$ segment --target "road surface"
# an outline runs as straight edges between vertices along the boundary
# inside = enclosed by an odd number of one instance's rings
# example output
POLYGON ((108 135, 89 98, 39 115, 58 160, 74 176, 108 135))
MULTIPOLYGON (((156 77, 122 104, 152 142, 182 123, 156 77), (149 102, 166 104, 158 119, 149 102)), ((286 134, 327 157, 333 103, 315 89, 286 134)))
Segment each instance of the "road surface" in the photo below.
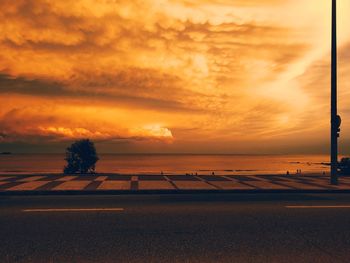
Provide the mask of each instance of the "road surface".
POLYGON ((142 196, 17 196, 0 196, 0 262, 176 262, 350 262, 350 195, 341 194, 331 195, 321 194, 317 195, 293 194, 288 195, 238 194, 234 195, 186 195, 142 196))

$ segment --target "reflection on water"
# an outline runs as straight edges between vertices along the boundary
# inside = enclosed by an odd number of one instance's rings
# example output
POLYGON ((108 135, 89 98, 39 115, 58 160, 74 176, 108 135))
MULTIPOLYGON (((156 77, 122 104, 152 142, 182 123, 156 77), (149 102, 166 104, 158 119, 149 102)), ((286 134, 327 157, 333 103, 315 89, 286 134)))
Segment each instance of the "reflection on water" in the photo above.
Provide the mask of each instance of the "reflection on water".
MULTIPOLYGON (((328 172, 329 168, 326 164, 329 158, 327 155, 148 155, 144 154, 134 155, 124 155, 102 154, 100 160, 97 164, 97 172, 106 173, 148 174, 178 174, 192 173, 205 174, 243 174, 276 174, 289 172, 294 174, 297 169, 301 169, 303 173, 317 173, 328 172)), ((12 155, 0 155, 0 173, 61 173, 64 165, 64 155, 56 154, 16 154, 12 155)))

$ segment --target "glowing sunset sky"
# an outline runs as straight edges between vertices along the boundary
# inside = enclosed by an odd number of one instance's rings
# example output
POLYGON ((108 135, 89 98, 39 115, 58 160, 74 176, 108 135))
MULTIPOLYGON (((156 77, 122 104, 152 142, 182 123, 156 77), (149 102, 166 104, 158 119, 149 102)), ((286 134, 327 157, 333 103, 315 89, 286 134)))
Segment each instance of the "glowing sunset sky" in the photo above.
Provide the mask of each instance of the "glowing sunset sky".
MULTIPOLYGON (((330 50, 330 28, 331 0, 83 0, 0 0, 0 93, 0 151, 61 151, 72 139, 86 137, 93 139, 101 151, 111 152, 263 153, 326 152, 329 140, 330 50)), ((339 0, 339 110, 343 119, 341 149, 345 151, 350 142, 350 0, 339 0)))

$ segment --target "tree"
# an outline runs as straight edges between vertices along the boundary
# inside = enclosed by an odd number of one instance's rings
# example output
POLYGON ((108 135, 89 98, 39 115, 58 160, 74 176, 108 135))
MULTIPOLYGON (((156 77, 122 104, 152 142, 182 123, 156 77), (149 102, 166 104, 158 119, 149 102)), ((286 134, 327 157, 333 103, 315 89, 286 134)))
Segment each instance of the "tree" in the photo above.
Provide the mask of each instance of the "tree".
POLYGON ((95 173, 95 164, 99 159, 93 142, 88 139, 83 139, 75 142, 69 147, 66 150, 66 158, 67 164, 64 168, 64 173, 67 174, 81 173, 82 174, 91 173, 95 173))

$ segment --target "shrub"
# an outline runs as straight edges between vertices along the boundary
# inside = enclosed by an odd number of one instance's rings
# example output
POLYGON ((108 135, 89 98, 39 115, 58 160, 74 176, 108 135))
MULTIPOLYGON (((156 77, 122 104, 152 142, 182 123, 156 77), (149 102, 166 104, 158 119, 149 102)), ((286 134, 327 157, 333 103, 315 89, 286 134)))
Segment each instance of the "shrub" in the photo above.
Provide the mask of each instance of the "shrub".
POLYGON ((64 168, 64 173, 67 174, 81 173, 82 174, 91 173, 95 173, 95 164, 99 159, 97 155, 95 147, 93 142, 88 139, 83 139, 75 142, 69 147, 66 150, 66 158, 67 164, 64 168))

